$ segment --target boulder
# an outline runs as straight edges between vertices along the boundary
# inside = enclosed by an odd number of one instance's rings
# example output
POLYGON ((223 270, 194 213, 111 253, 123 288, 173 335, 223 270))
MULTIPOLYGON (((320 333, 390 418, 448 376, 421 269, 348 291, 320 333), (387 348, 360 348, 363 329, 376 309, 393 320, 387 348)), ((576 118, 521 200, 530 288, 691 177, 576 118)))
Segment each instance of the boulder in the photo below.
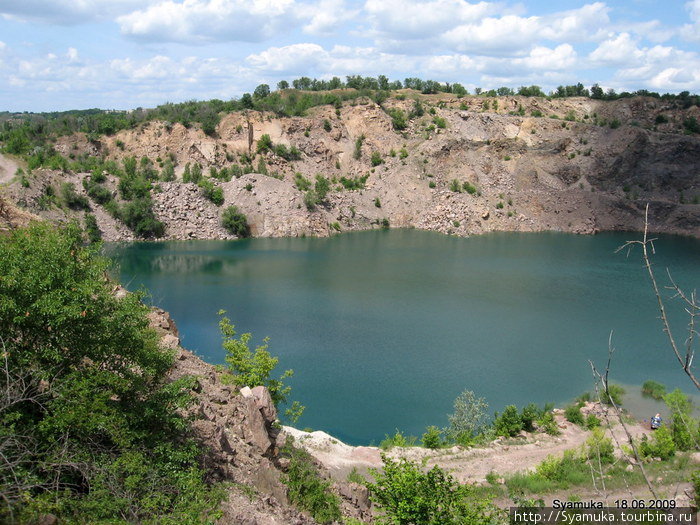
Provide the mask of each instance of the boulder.
POLYGON ((277 411, 268 389, 263 386, 256 386, 251 390, 252 396, 256 402, 256 404, 266 422, 272 424, 277 418, 277 411))
POLYGON ((245 399, 245 422, 242 429, 245 441, 250 445, 256 448, 261 455, 266 455, 272 450, 273 446, 268 431, 268 425, 263 417, 255 399, 252 396, 245 399))

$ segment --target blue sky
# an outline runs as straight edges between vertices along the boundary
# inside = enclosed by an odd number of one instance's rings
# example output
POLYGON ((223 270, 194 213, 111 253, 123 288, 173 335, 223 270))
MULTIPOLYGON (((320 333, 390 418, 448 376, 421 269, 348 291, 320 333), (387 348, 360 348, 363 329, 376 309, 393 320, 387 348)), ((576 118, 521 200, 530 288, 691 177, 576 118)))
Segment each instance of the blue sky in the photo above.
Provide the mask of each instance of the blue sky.
POLYGON ((612 2, 552 1, 503 2, 451 0, 69 0, 0 0, 0 111, 48 111, 96 107, 122 109, 153 106, 168 101, 238 97, 263 82, 271 85, 302 76, 324 78, 357 74, 403 79, 410 76, 461 83, 469 89, 538 84, 548 91, 561 84, 581 82, 621 90, 647 89, 661 92, 700 91, 700 0, 682 1, 625 0, 612 2))

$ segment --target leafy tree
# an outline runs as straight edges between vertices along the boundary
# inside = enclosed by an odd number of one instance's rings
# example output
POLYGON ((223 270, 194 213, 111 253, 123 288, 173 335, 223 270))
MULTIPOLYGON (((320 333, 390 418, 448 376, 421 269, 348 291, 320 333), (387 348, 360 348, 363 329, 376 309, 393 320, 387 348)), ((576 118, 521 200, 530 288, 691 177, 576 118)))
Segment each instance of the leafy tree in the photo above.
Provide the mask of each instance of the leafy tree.
POLYGON ((378 519, 378 523, 404 525, 416 524, 429 525, 455 525, 467 523, 471 525, 486 525, 492 523, 498 511, 488 499, 477 496, 472 487, 458 484, 453 477, 436 466, 427 472, 422 472, 417 464, 403 458, 396 461, 382 454, 383 464, 382 471, 371 469, 375 483, 365 483, 370 492, 370 498, 383 514, 378 519))
POLYGON ((278 90, 284 90, 289 89, 289 84, 286 80, 282 80, 278 82, 277 87, 278 90))
POLYGON ((524 407, 521 414, 521 418, 523 425, 524 430, 528 432, 532 432, 535 430, 534 423, 540 416, 541 412, 539 408, 533 402, 524 407))
POLYGON ((264 98, 270 95, 270 88, 268 84, 259 84, 255 89, 253 93, 253 98, 258 99, 264 98))
POLYGON ((437 449, 441 447, 443 443, 442 438, 442 431, 438 427, 434 426, 428 426, 426 430, 421 439, 424 447, 431 449, 437 449))
POLYGON ((286 402, 292 387, 284 385, 284 380, 293 375, 293 370, 287 370, 277 379, 273 379, 269 376, 277 366, 279 359, 270 355, 268 348, 269 338, 265 338, 262 345, 256 347, 254 351, 250 351, 249 344, 252 334, 243 332, 237 339, 235 327, 225 315, 225 311, 221 310, 219 314, 221 317, 219 325, 223 340, 222 346, 226 352, 225 360, 230 370, 235 376, 236 385, 253 387, 260 385, 267 387, 276 406, 286 402))
POLYGON ((147 311, 138 293, 115 298, 112 283, 104 277, 111 263, 98 255, 99 246, 84 246, 81 229, 74 223, 62 229, 42 222, 0 238, 0 326, 3 366, 0 376, 0 444, 4 460, 0 464, 1 522, 35 523, 39 515, 52 512, 63 522, 88 523, 145 522, 156 518, 163 523, 195 523, 217 503, 204 481, 204 472, 198 467, 198 447, 187 436, 188 423, 178 413, 190 403, 187 379, 169 383, 165 377, 173 362, 173 354, 160 348, 157 335, 148 326, 147 311))
POLYGON ((515 405, 508 405, 500 415, 496 413, 494 424, 494 429, 497 435, 508 437, 516 436, 523 428, 522 420, 515 405))
POLYGON ((670 429, 672 438, 676 446, 680 450, 689 450, 693 448, 698 448, 697 435, 698 426, 697 422, 692 416, 692 400, 679 389, 676 389, 662 397, 671 414, 670 429))
POLYGON ((232 234, 244 238, 250 236, 250 228, 248 224, 246 216, 235 206, 229 206, 222 214, 221 225, 232 234))
POLYGON ((190 181, 194 183, 198 183, 201 179, 202 175, 202 166, 197 161, 192 167, 190 179, 190 181))
POLYGON ((160 178, 163 182, 175 181, 175 175, 174 166, 171 160, 167 159, 164 163, 160 178))
POLYGON ((486 422, 486 412, 488 409, 488 405, 484 398, 477 398, 473 391, 465 390, 454 400, 454 413, 448 416, 449 426, 446 430, 446 434, 448 438, 457 443, 468 444, 477 434, 483 430, 486 422))
POLYGON ((145 197, 143 198, 138 198, 125 204, 120 210, 118 214, 119 218, 123 222, 138 236, 144 238, 155 238, 162 237, 165 232, 165 226, 161 221, 157 220, 153 211, 151 197, 145 197))

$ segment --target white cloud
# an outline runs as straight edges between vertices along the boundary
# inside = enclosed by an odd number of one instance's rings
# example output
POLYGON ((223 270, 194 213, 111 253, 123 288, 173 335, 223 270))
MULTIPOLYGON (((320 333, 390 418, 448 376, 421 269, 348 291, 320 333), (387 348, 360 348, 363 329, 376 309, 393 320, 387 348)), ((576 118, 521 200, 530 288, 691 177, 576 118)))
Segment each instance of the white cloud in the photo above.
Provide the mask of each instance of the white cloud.
POLYGON ((351 19, 357 15, 359 11, 346 9, 345 4, 343 0, 322 0, 316 5, 305 5, 302 17, 310 18, 309 22, 302 28, 306 34, 328 36, 336 32, 339 25, 351 19))
POLYGON ((288 46, 280 47, 272 47, 257 54, 252 54, 245 59, 254 68, 264 71, 276 73, 294 73, 315 70, 320 62, 326 58, 328 54, 320 45, 309 43, 301 43, 288 46))
POLYGON ((91 21, 108 19, 128 12, 153 2, 155 0, 22 0, 18 1, 0 1, 0 14, 21 20, 37 21, 65 25, 79 24, 91 21))
POLYGON ((402 39, 419 39, 432 37, 439 33, 449 30, 458 24, 473 23, 487 15, 496 12, 496 5, 485 2, 471 4, 462 0, 433 0, 429 1, 409 0, 367 0, 364 8, 375 31, 388 37, 402 39))
POLYGON ((166 0, 142 10, 138 10, 118 18, 122 33, 129 36, 151 40, 200 44, 219 41, 232 41, 255 42, 261 41, 298 24, 294 0, 185 0, 180 3, 170 0, 166 0))
POLYGON ((569 44, 562 44, 553 49, 541 46, 538 46, 532 49, 528 57, 519 60, 525 67, 538 70, 563 70, 571 68, 576 64, 577 58, 577 54, 573 47, 569 44))
POLYGON ((525 56, 536 45, 544 40, 565 43, 595 40, 604 37, 610 24, 609 13, 610 9, 602 2, 587 4, 577 9, 559 12, 544 16, 523 16, 520 10, 504 8, 502 4, 482 2, 477 4, 470 4, 461 0, 436 0, 428 2, 404 2, 400 0, 368 0, 365 5, 372 28, 370 34, 382 49, 397 52, 403 49, 414 54, 426 54, 437 47, 465 53, 498 56, 525 56))
POLYGON ((688 11, 692 23, 684 25, 681 29, 681 36, 685 39, 691 41, 700 42, 700 0, 693 0, 686 3, 685 6, 688 11))
POLYGON ((643 57, 643 53, 637 46, 638 42, 628 33, 621 33, 615 37, 605 40, 593 51, 589 55, 589 59, 595 63, 602 65, 610 66, 630 64, 632 62, 636 62, 643 57))

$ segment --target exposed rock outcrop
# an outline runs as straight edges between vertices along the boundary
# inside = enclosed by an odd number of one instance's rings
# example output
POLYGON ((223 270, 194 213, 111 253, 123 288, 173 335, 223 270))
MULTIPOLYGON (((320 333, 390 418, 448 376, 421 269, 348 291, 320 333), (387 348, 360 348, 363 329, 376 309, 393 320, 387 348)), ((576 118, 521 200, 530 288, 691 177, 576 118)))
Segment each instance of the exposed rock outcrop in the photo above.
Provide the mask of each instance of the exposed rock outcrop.
MULTIPOLYGON (((247 216, 253 236, 325 236, 335 232, 376 228, 387 222, 393 227, 413 227, 458 235, 477 234, 492 231, 532 231, 551 230, 586 233, 604 230, 641 230, 646 202, 651 204, 650 230, 700 236, 700 136, 683 134, 683 122, 690 117, 700 118, 698 107, 684 108, 660 99, 638 98, 610 102, 579 98, 549 100, 523 97, 498 97, 498 108, 482 97, 424 96, 408 91, 405 100, 390 98, 381 107, 367 98, 344 104, 337 114, 332 106, 314 107, 303 117, 283 117, 257 112, 224 114, 214 137, 205 136, 197 127, 185 128, 179 124, 151 122, 100 140, 99 148, 80 134, 57 139, 56 149, 66 155, 101 153, 118 162, 127 156, 147 157, 157 164, 169 157, 177 163, 176 174, 179 181, 186 163, 200 162, 204 172, 239 165, 270 174, 248 173, 227 182, 213 181, 223 189, 226 205, 235 205, 247 216), (301 157, 292 161, 270 151, 257 154, 249 165, 248 118, 255 141, 266 133, 277 146, 296 147, 301 157), (295 185, 295 172, 304 176, 313 186, 317 173, 331 180, 327 201, 307 210, 304 189, 295 185), (421 98, 426 113, 408 120, 407 129, 395 132, 386 110, 393 108, 409 113, 414 103, 410 97, 421 98), (349 190, 341 182, 366 176, 363 188, 349 190)), ((196 184, 161 181, 152 193, 155 216, 165 224, 165 239, 233 238, 219 225, 222 208, 205 199, 196 184)), ((67 220, 76 213, 54 207, 41 209, 41 198, 48 185, 68 180, 81 192, 84 175, 40 170, 29 177, 30 188, 13 183, 10 192, 16 202, 52 220, 67 220)), ((93 212, 106 240, 130 240, 135 235, 93 202, 93 212)), ((116 177, 109 176, 106 185, 118 196, 116 177)))
MULTIPOLYGON (((239 524, 262 525, 300 525, 316 523, 312 518, 294 508, 288 501, 286 487, 280 479, 288 463, 280 456, 280 450, 288 436, 277 423, 277 411, 269 391, 263 386, 237 388, 226 381, 226 377, 212 365, 206 363, 189 351, 180 347, 177 328, 168 313, 160 309, 153 309, 149 315, 150 324, 161 337, 161 343, 177 352, 169 377, 172 381, 185 377, 192 377, 195 381, 191 391, 195 401, 187 413, 194 417, 192 425, 194 436, 205 449, 204 464, 215 480, 233 483, 221 508, 223 516, 219 521, 222 525, 239 524)), ((367 519, 371 517, 366 491, 362 486, 337 480, 332 487, 342 498, 344 515, 367 519)), ((325 477, 331 477, 319 461, 317 465, 325 477)), ((124 293, 124 288, 117 287, 115 294, 124 293)))

